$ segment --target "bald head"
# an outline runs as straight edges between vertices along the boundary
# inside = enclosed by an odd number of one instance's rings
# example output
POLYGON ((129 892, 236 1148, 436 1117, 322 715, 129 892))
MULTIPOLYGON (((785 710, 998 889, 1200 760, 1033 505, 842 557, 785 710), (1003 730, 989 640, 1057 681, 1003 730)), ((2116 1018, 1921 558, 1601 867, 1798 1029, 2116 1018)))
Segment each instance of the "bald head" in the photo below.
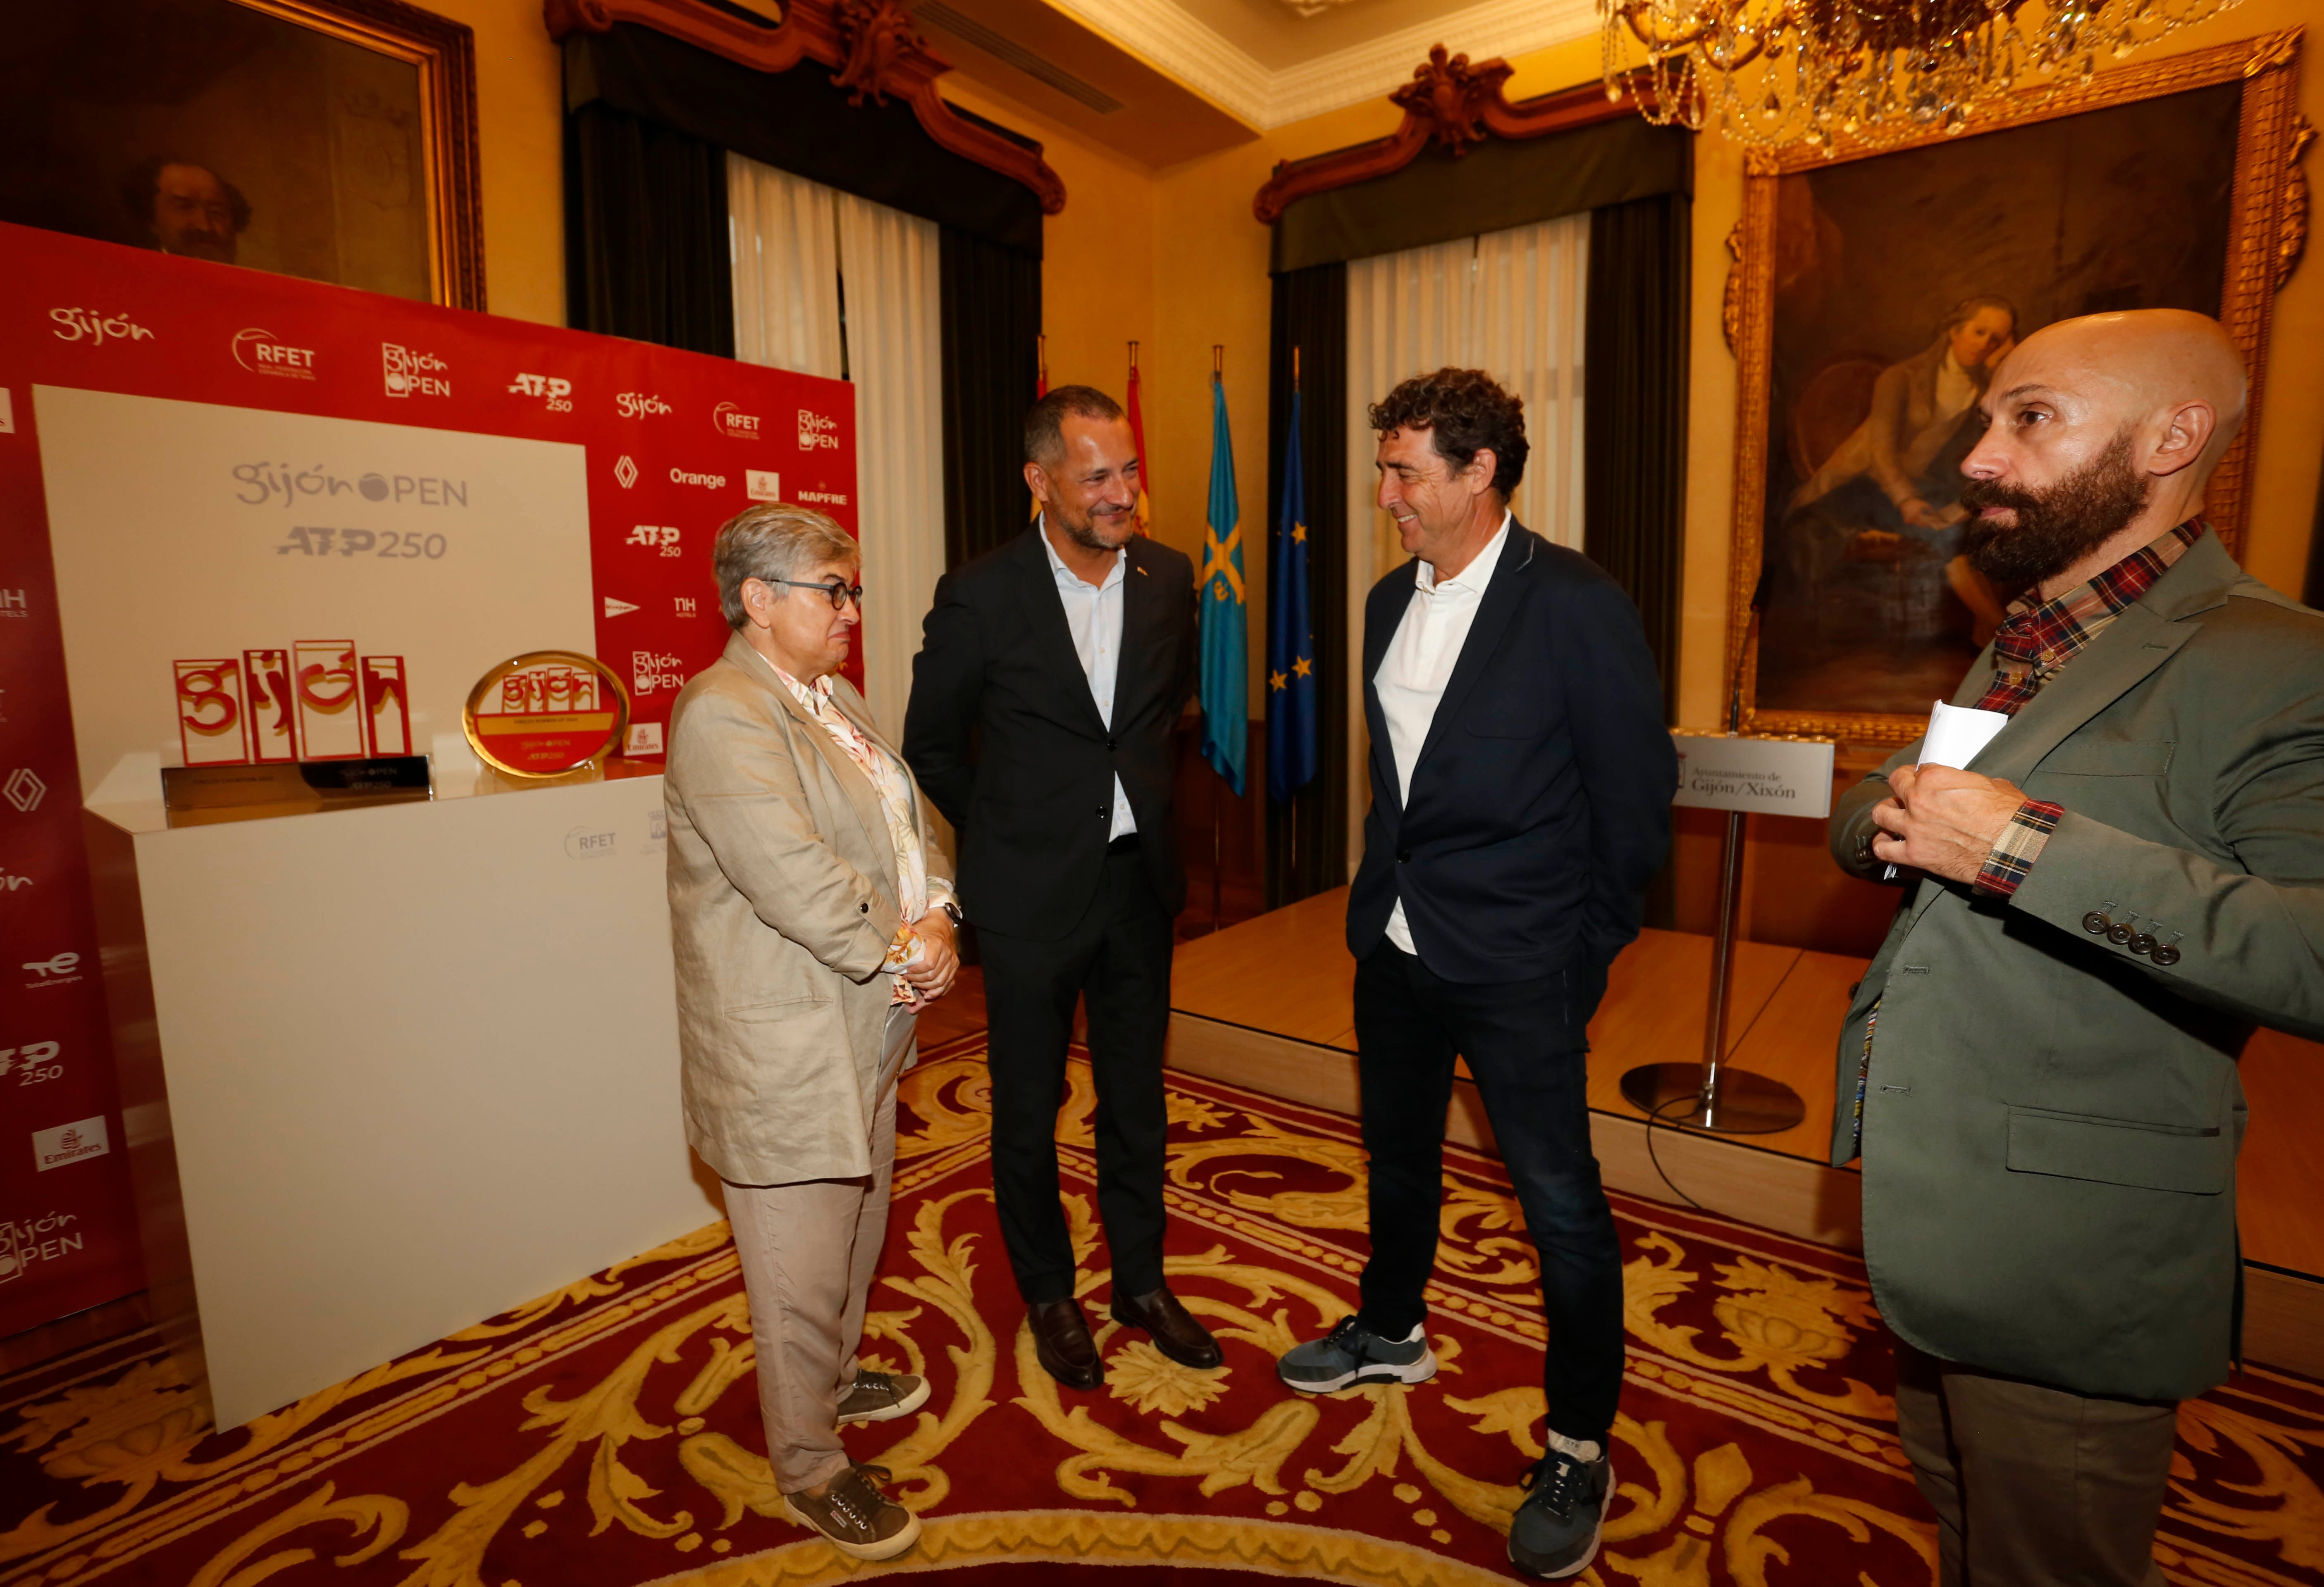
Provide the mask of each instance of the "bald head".
POLYGON ((2147 309, 2089 316, 2057 322, 2030 336, 2003 362, 1993 385, 2001 394, 2033 387, 2074 395, 2126 424, 2165 423, 2180 407, 2200 404, 2211 414, 2206 443, 2190 462, 2170 459, 2178 467, 2194 466, 2206 476, 2244 422, 2247 382, 2240 355, 2223 328, 2210 317, 2179 309, 2147 309))
POLYGON ((2026 337, 1999 364, 1981 405, 1990 422, 1984 437, 1964 462, 1963 504, 1972 510, 1969 554, 1997 581, 2037 585, 2052 595, 2202 511, 2204 486, 2244 421, 2247 384, 2240 356, 2217 320, 2181 309, 2150 309, 2090 316, 2058 322, 2026 337))

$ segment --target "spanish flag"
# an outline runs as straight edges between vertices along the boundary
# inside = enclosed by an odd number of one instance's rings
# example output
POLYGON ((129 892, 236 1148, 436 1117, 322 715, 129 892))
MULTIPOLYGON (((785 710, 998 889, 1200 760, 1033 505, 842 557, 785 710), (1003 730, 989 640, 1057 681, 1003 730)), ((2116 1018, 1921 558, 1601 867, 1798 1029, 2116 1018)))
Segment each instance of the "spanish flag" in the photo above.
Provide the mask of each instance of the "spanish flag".
POLYGON ((1127 386, 1127 412, 1139 467, 1139 491, 1135 518, 1139 533, 1150 534, 1149 462, 1144 439, 1139 396, 1139 374, 1136 360, 1137 344, 1133 342, 1127 386))

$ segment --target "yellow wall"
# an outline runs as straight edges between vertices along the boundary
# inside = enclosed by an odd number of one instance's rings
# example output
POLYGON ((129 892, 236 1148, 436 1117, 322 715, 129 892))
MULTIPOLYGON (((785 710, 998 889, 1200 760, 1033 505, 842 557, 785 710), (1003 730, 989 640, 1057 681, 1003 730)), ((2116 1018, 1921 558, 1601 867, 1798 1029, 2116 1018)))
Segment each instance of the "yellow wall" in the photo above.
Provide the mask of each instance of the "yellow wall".
MULTIPOLYGON (((1047 225, 1044 298, 1052 383, 1083 381, 1121 393, 1128 341, 1138 339, 1158 537, 1199 556, 1211 452, 1210 347, 1223 343, 1251 603, 1253 706, 1259 709, 1264 640, 1268 318, 1268 233, 1251 214, 1251 198, 1275 165, 1388 134, 1400 115, 1384 98, 1281 127, 1238 148, 1155 173, 1085 139, 955 72, 945 92, 968 108, 1038 137, 1068 188, 1067 208, 1047 225)), ((544 33, 538 0, 432 0, 433 8, 476 30, 488 292, 493 312, 554 324, 564 321, 560 90, 558 51, 544 33)), ((1695 286, 1680 697, 1683 722, 1707 725, 1718 717, 1726 637, 1737 370, 1719 327, 1728 232, 1740 214, 1742 155, 1737 145, 1714 134, 1699 140, 1693 224, 1695 286)), ((2245 560, 2255 575, 2295 594, 2304 576, 2324 422, 2324 364, 2292 354, 2324 339, 2324 260, 2310 260, 2277 298, 2268 377, 2261 408, 2245 560)), ((2249 0, 2147 54, 2194 50, 2306 23, 2315 0, 2249 0)), ((1517 98, 1592 79, 1599 67, 1592 38, 1518 58, 1508 94, 1517 98)), ((2324 68, 2305 63, 2301 108, 2324 125, 2324 68)))
POLYGON ((422 0, 428 9, 475 30, 487 308, 495 314, 558 326, 565 324, 562 199, 562 106, 559 51, 546 34, 540 0, 422 0))

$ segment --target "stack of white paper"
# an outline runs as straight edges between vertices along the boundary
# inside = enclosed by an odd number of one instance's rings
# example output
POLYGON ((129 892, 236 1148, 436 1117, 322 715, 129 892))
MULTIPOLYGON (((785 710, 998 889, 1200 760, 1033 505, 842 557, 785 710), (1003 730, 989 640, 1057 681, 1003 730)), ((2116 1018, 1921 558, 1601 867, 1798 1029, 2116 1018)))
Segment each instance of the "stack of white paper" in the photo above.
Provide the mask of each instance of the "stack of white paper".
POLYGON ((1919 765, 1937 765, 1964 770, 2012 718, 1998 711, 1952 706, 1942 701, 1934 702, 1931 720, 1923 740, 1919 765))
MULTIPOLYGON (((1964 770, 2012 718, 1998 711, 1957 707, 1939 700, 1932 705, 1932 713, 1923 739, 1919 766, 1937 765, 1964 770)), ((1885 868, 1884 880, 1893 881, 1901 873, 1901 867, 1892 863, 1885 868)))

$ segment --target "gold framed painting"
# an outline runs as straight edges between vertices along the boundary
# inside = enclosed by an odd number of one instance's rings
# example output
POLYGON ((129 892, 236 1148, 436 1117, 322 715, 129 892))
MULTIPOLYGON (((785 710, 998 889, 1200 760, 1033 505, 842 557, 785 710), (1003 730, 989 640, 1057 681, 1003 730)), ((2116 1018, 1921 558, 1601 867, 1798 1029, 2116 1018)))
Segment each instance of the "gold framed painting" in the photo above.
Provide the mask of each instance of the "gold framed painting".
POLYGON ((451 306, 484 308, 472 30, 398 0, 75 0, 14 10, 0 55, 0 219, 451 306))
POLYGON ((1879 743, 1908 743, 1923 730, 1931 699, 1949 697, 1989 636, 2006 600, 1960 555, 1960 465, 1983 429, 1977 407, 1992 366, 2025 334, 2065 317, 2137 308, 2180 307, 2218 316, 2241 349, 2250 374, 2253 417, 2213 477, 2208 514, 2231 551, 2239 550, 2273 297, 2304 245, 2309 199, 2298 161, 2313 134, 2295 107, 2301 32, 2291 31, 2104 72, 2046 97, 2027 93, 1978 116, 1969 132, 1871 147, 1751 152, 1726 306, 1739 386, 1727 682, 1740 701, 1744 731, 1879 743))

